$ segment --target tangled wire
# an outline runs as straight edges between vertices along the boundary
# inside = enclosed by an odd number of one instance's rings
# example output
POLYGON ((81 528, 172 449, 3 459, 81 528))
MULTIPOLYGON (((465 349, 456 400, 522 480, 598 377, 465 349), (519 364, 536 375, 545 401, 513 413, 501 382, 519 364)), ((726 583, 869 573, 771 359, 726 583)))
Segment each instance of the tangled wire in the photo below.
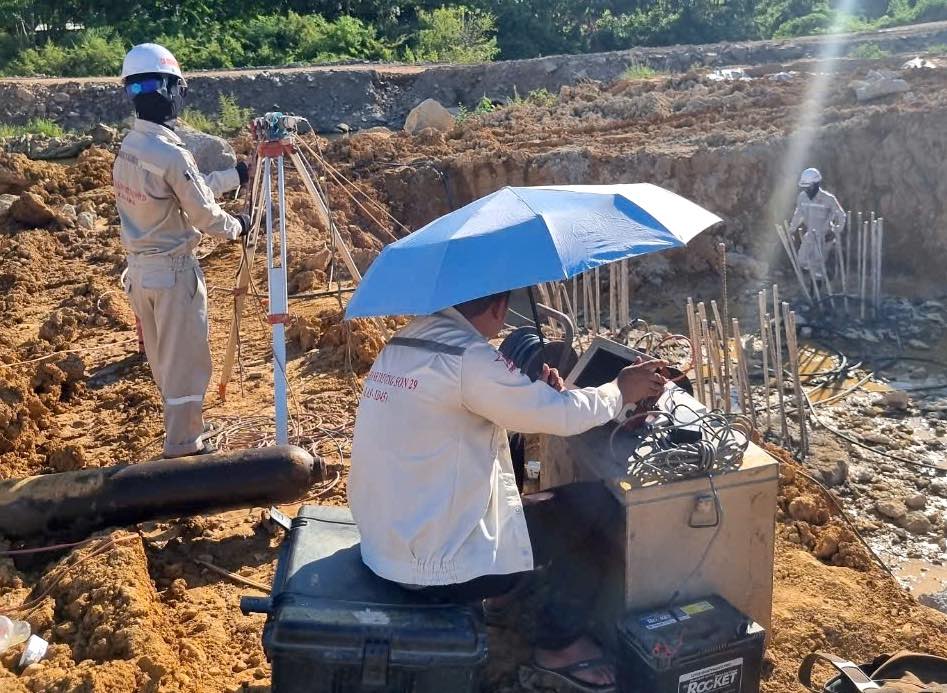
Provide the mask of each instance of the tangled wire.
POLYGON ((614 458, 628 463, 627 474, 643 484, 654 482, 666 482, 731 471, 738 468, 749 443, 752 426, 749 419, 741 415, 715 411, 700 413, 685 403, 674 403, 668 412, 657 410, 649 413, 647 427, 637 436, 628 454, 619 456, 615 448, 615 438, 624 425, 617 425, 610 437, 609 446, 614 458))

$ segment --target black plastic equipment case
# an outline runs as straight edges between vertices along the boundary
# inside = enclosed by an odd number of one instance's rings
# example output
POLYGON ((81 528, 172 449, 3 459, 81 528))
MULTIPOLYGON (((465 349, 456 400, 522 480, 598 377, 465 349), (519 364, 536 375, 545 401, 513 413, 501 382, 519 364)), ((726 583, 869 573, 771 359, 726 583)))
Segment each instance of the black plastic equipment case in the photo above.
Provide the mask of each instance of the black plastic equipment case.
POLYGON ((460 693, 478 690, 480 669, 486 658, 486 633, 472 608, 456 605, 438 605, 377 577, 361 561, 358 530, 347 507, 302 506, 280 551, 270 598, 243 597, 240 604, 244 613, 267 613, 262 639, 265 653, 272 664, 272 693, 348 693, 358 691, 393 693, 460 693))
POLYGON ((736 609, 721 597, 716 595, 685 602, 666 608, 632 612, 621 620, 618 627, 618 637, 621 654, 618 660, 619 689, 625 693, 758 693, 765 634, 762 627, 736 609))

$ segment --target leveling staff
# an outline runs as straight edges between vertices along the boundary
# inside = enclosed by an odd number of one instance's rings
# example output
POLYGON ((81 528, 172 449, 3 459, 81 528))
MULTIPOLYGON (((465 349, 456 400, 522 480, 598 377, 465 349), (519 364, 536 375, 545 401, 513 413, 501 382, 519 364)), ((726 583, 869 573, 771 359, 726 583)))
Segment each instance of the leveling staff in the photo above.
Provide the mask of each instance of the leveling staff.
POLYGON ((233 217, 222 210, 213 197, 247 182, 247 167, 242 162, 234 169, 203 176, 173 127, 188 89, 176 59, 167 49, 151 43, 132 47, 124 59, 122 75, 126 93, 132 98, 137 115, 134 127, 124 140, 114 165, 113 177, 123 245, 127 253, 128 269, 123 282, 142 329, 146 354, 164 403, 165 440, 164 457, 174 457, 212 451, 203 442, 202 404, 212 371, 208 339, 207 296, 203 274, 193 253, 201 238, 201 231, 235 240, 248 234, 249 217, 233 217))
POLYGON ((614 382, 599 387, 565 391, 556 370, 545 367, 542 381, 533 382, 488 343, 505 326, 509 292, 474 300, 411 322, 383 348, 368 377, 356 417, 348 498, 360 530, 362 559, 377 575, 440 600, 462 603, 506 596, 525 581, 533 582, 541 602, 534 611, 535 668, 580 690, 609 691, 614 689, 614 667, 603 658, 600 646, 583 634, 589 605, 595 598, 601 576, 600 555, 579 562, 578 556, 588 554, 592 532, 607 523, 608 493, 601 483, 573 484, 521 499, 516 486, 506 431, 573 436, 617 418, 624 406, 661 394, 666 380, 655 371, 667 364, 655 360, 625 368, 614 382), (542 567, 544 577, 534 580, 533 569, 542 567))

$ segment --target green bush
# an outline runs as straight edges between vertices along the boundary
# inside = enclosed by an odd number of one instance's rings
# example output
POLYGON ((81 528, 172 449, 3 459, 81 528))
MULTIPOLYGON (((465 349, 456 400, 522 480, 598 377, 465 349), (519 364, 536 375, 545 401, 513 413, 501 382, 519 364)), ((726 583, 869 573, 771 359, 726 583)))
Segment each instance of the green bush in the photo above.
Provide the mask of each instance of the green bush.
POLYGON ((192 128, 207 133, 212 134, 216 127, 214 120, 209 116, 194 108, 188 107, 183 109, 179 115, 179 119, 192 128))
POLYGON ((467 109, 462 103, 459 107, 459 111, 455 119, 457 123, 462 123, 472 118, 488 113, 493 112, 496 108, 488 97, 484 95, 473 110, 467 109))
POLYGON ((873 44, 863 44, 858 46, 849 53, 849 57, 864 59, 882 59, 890 56, 892 54, 888 51, 884 50, 873 44))
POLYGON ((529 92, 525 100, 526 104, 543 107, 553 107, 558 101, 558 96, 549 92, 546 88, 540 88, 529 92))
POLYGON ((437 8, 430 12, 423 10, 418 11, 419 29, 417 47, 406 51, 406 60, 413 61, 468 63, 486 62, 494 59, 499 51, 495 34, 496 24, 493 14, 472 10, 464 6, 437 8))
POLYGON ((223 95, 219 96, 218 113, 215 118, 193 108, 185 108, 180 117, 188 125, 196 130, 223 137, 230 137, 236 135, 249 123, 253 116, 253 109, 241 107, 236 101, 234 95, 223 95))
POLYGON ((657 75, 657 71, 650 67, 650 66, 633 61, 622 73, 622 79, 629 80, 633 80, 646 79, 657 75))
POLYGON ((41 135, 49 137, 60 137, 66 133, 58 123, 48 119, 33 118, 24 125, 20 125, 0 124, 0 138, 10 137, 31 134, 41 135))
POLYGON ((49 42, 38 48, 30 48, 22 52, 5 67, 4 73, 10 75, 30 76, 43 74, 60 76, 119 75, 126 48, 126 44, 109 29, 91 29, 78 32, 65 43, 59 44, 49 42))

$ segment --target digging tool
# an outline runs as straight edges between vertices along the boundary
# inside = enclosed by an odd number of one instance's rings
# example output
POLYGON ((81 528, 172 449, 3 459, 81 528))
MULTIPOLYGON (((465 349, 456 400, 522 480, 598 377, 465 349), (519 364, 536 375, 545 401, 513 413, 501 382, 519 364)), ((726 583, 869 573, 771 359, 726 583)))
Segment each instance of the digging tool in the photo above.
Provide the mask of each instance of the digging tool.
POLYGON ((13 539, 60 537, 77 539, 109 526, 124 526, 141 522, 291 502, 304 497, 313 483, 325 477, 324 463, 299 447, 278 446, 72 471, 15 479, 0 480, 0 535, 13 539))

